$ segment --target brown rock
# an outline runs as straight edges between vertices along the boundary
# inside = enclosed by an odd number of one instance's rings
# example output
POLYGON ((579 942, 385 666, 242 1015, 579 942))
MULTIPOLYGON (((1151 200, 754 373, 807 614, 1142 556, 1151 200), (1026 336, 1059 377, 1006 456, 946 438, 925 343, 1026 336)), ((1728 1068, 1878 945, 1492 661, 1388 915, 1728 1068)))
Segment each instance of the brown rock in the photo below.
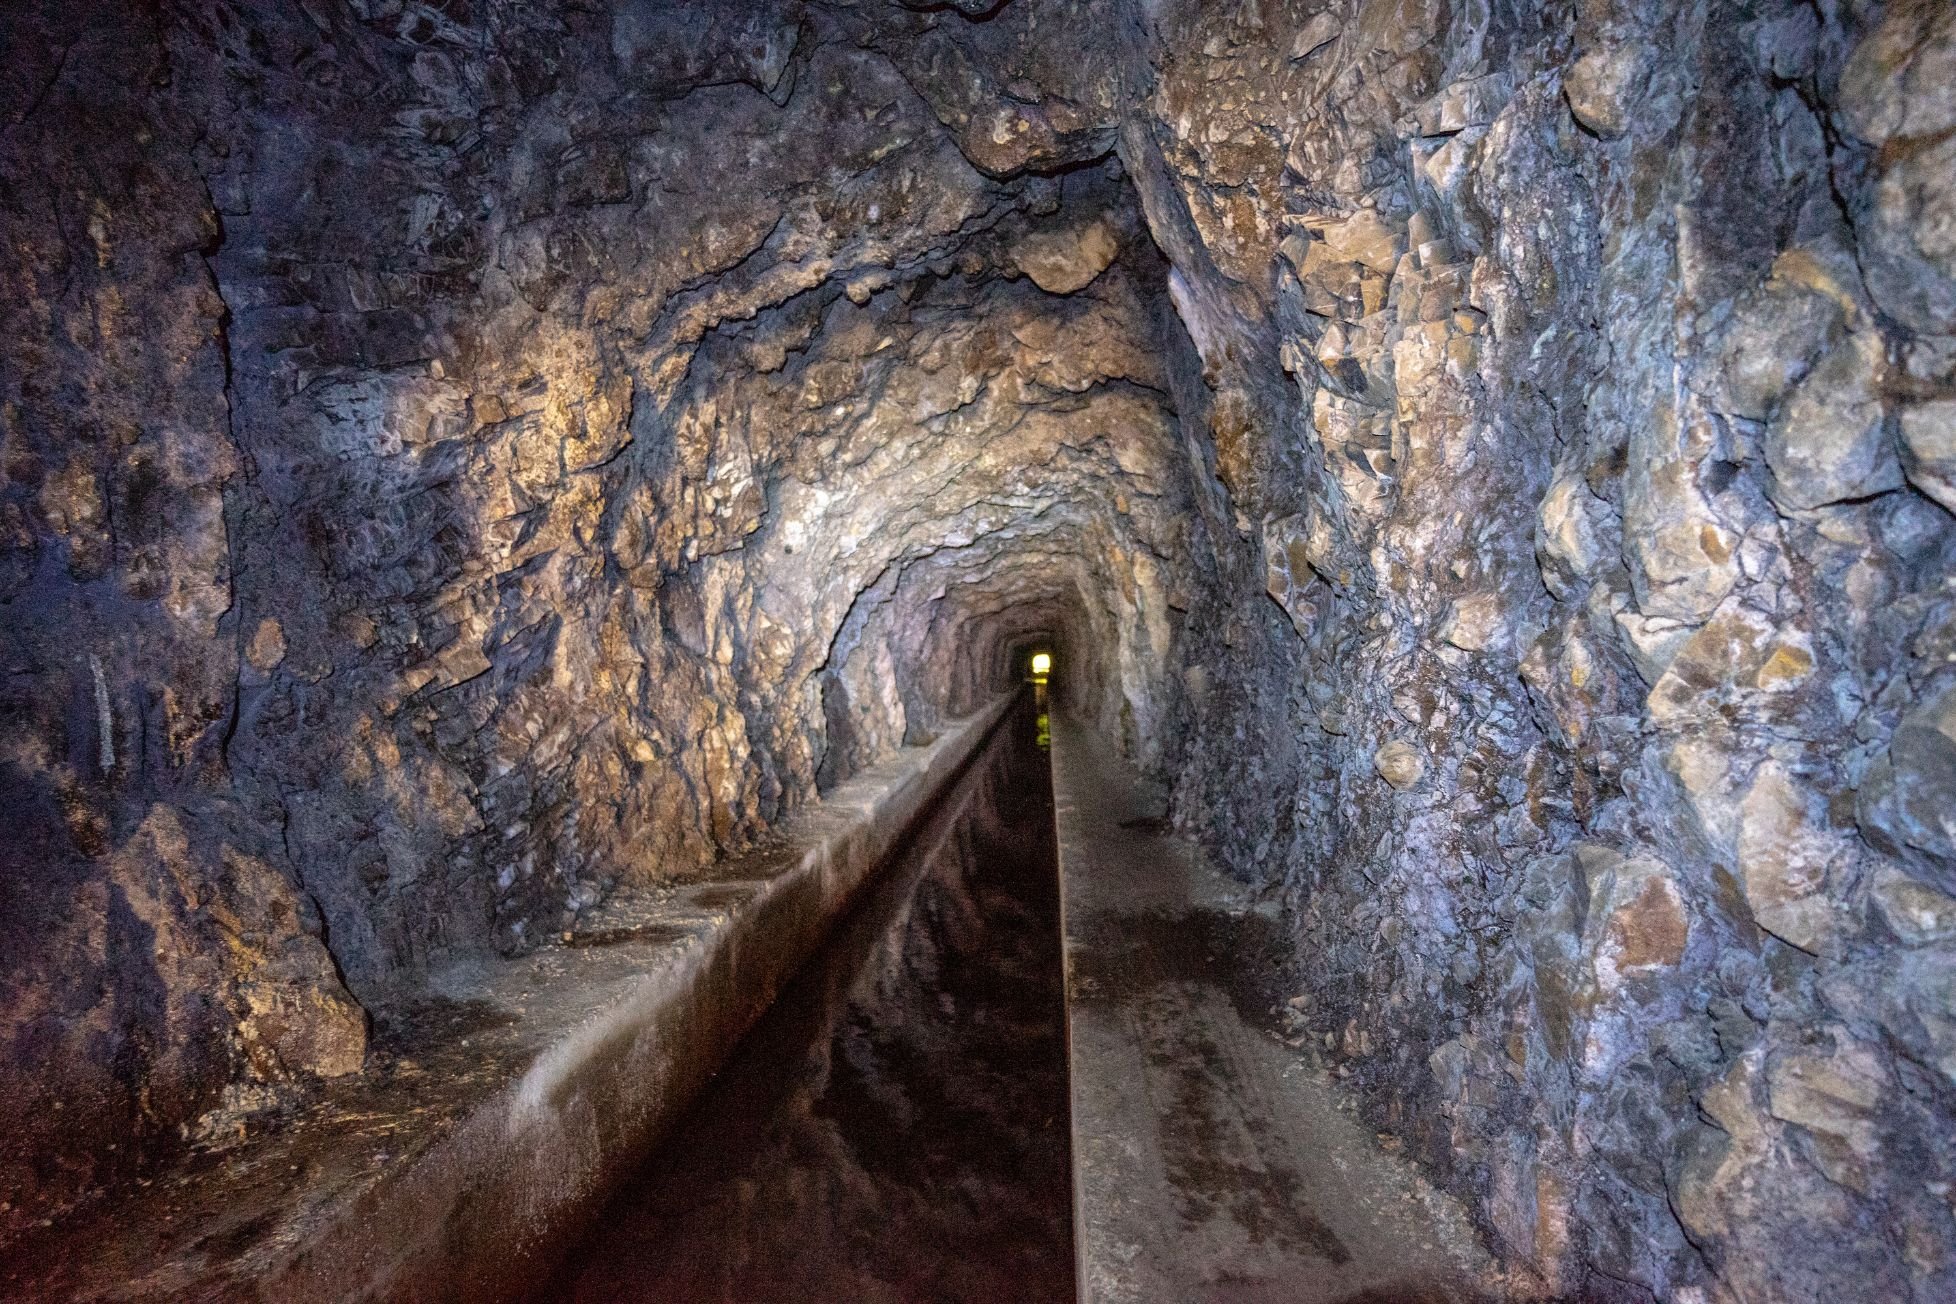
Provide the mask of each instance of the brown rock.
POLYGON ((1613 950, 1618 969, 1637 969, 1675 966, 1682 958, 1689 939, 1689 919, 1675 883, 1667 872, 1656 872, 1641 877, 1636 891, 1611 910, 1604 943, 1613 950))
POLYGON ((1112 224, 1104 220, 1096 220, 1074 229, 1034 231, 1013 247, 1012 256, 1017 266, 1042 289, 1053 294, 1073 294, 1093 282, 1113 261, 1119 251, 1119 236, 1112 224))
POLYGON ((1379 774, 1394 788, 1403 791, 1411 788, 1419 782, 1426 770, 1426 761, 1422 752, 1410 742, 1395 739, 1383 744, 1374 754, 1374 764, 1379 774))
POLYGON ((246 660, 255 668, 262 672, 269 672, 277 667, 284 659, 287 649, 282 627, 276 619, 267 617, 259 622, 246 646, 246 660))

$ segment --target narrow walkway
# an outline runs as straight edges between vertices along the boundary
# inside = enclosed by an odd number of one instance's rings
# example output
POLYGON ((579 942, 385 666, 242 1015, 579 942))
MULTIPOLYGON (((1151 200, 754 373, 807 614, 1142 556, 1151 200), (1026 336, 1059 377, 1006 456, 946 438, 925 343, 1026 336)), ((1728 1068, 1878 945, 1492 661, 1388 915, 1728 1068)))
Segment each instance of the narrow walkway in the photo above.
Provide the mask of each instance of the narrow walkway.
POLYGON ((1075 722, 1054 718, 1052 753, 1066 958, 1080 1299, 1091 1304, 1168 1301, 1223 1304, 1408 1304, 1479 1299, 1484 1266, 1464 1215, 1339 1108, 1338 1089, 1273 1034, 1281 990, 1281 922, 1252 908, 1245 889, 1215 870, 1199 850, 1167 832, 1160 795, 1135 777, 1107 742, 1075 722))

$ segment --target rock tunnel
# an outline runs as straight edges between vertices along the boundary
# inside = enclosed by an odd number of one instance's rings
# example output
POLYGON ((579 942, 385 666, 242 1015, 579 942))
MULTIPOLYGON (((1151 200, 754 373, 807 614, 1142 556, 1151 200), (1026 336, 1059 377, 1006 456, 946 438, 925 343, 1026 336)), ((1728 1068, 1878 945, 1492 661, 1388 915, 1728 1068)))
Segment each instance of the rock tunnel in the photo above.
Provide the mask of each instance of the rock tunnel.
MULTIPOLYGON (((535 1262, 680 1115, 738 1040, 859 894, 836 867, 906 854, 963 784, 1017 791, 974 758, 1041 693, 1062 889, 1077 1288, 1082 1299, 1951 1300, 1956 1272, 1956 10, 1940 0, 281 0, 23 0, 0 15, 0 891, 0 1294, 26 1299, 520 1298, 535 1262), (1331 1153, 1418 1213, 1404 1239, 1331 1251, 1269 1148, 1331 1153), (1274 1083, 1262 1121, 1227 1133, 1178 1126, 1225 1073, 1144 1054, 1174 995, 1189 1045, 1241 1016, 1233 1073, 1274 1083), (1116 1228, 1116 1187, 1177 1182, 1175 1153, 1276 1196, 1220 1241, 1187 1202, 1116 1228), (587 995, 690 966, 687 989, 632 1027, 587 995), (1123 1115, 1112 1065, 1134 1046, 1171 1103, 1123 1115), (1101 1143, 1159 1127, 1168 1169, 1127 1175, 1101 1143), (1400 1273, 1420 1237, 1459 1248, 1441 1285, 1400 1273), (1144 954, 1165 966, 1130 1006, 1110 997, 1144 954), (1262 987, 1232 1004, 1208 966, 1254 970, 1262 987)), ((981 1298, 911 1283, 856 1299, 981 1298)))

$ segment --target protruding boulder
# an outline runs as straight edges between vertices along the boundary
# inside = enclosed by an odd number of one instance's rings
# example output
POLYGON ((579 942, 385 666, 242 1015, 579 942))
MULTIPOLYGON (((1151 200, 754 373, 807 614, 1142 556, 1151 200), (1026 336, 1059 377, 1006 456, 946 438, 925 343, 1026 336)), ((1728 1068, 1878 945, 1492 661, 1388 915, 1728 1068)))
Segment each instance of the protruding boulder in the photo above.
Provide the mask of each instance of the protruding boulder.
POLYGON ((1395 789, 1403 791, 1411 788, 1419 782, 1426 770, 1426 760, 1424 754, 1410 742, 1398 738, 1384 743, 1375 753, 1374 764, 1381 777, 1395 789))
POLYGON ((1307 265, 1352 263, 1389 277, 1406 249, 1406 230, 1404 221, 1391 219, 1374 209, 1364 208, 1340 218, 1312 219, 1306 224, 1324 248, 1310 251, 1307 265))
POLYGON ((1893 868, 1883 868, 1873 876, 1869 894, 1881 918, 1896 936, 1908 945, 1922 945, 1956 938, 1956 898, 1928 886, 1893 868))
POLYGON ((1911 406, 1901 412, 1899 420, 1902 454, 1902 468, 1911 484, 1951 511, 1956 513, 1956 399, 1938 399, 1911 406))
POLYGON ((1676 728, 1723 717, 1739 706, 1764 711, 1768 697, 1792 692, 1811 676, 1815 664, 1809 638, 1797 628, 1781 628, 1765 613, 1735 600, 1720 609, 1712 618, 1680 643, 1651 691, 1646 705, 1658 725, 1676 728))
POLYGON ((1741 536, 1721 504, 1715 503, 1705 471, 1722 450, 1715 421, 1705 412, 1656 411, 1644 427, 1633 430, 1623 491, 1624 552, 1640 614, 1695 625, 1707 619, 1736 587, 1742 575, 1737 555, 1741 536))
POLYGON ((1831 1180, 1865 1194, 1881 1154, 1879 1116, 1884 1097, 1892 1090, 1892 1076, 1876 1050, 1849 1040, 1829 1053, 1786 1055, 1772 1064, 1768 1072, 1769 1110, 1772 1116, 1800 1128, 1810 1138, 1818 1164, 1831 1180))
POLYGON ((1774 494, 1790 507, 1806 509, 1896 489, 1904 482, 1886 420, 1879 382, 1885 356, 1879 335, 1861 331, 1823 357, 1787 399, 1779 416, 1768 425, 1764 442, 1766 458, 1774 474, 1774 494))
POLYGON ((1608 527, 1614 524, 1615 511, 1593 494, 1581 474, 1565 473, 1554 481, 1540 503, 1537 514, 1536 549, 1544 580, 1551 593, 1564 598, 1576 596, 1603 564, 1609 553, 1608 527))
POLYGON ((259 621, 245 649, 245 657, 249 664, 258 671, 268 673, 282 663, 287 651, 287 643, 279 621, 269 617, 259 621))
POLYGON ((1026 235, 1012 250, 1012 259, 1041 289, 1054 294, 1071 294, 1091 284, 1113 261, 1120 249, 1119 235, 1112 223, 1102 217, 1080 226, 1038 230, 1026 235))
POLYGON ((1452 603, 1439 631, 1441 639, 1453 647, 1470 652, 1492 651, 1505 647, 1509 639, 1509 632, 1500 593, 1483 592, 1463 596, 1452 603))
POLYGON ((1440 91, 1415 110, 1410 125, 1421 136, 1452 135, 1468 128, 1491 124, 1514 94, 1514 78, 1504 71, 1454 82, 1440 91))
POLYGON ((1319 582, 1309 560, 1309 546, 1304 517, 1300 514, 1267 522, 1264 532, 1264 551, 1267 593, 1286 613, 1300 637, 1308 638, 1314 631, 1319 614, 1318 604, 1309 596, 1309 589, 1319 582))
POLYGON ((1886 757, 1875 763, 1858 792, 1861 825, 1876 844, 1906 857, 1912 868, 1946 891, 1956 891, 1956 682, 1950 682, 1915 706, 1902 720, 1892 736, 1886 757))
POLYGON ((1289 57, 1293 62, 1306 59, 1336 39, 1340 33, 1339 20, 1331 12, 1319 12, 1311 17, 1298 31, 1293 41, 1289 57))
POLYGON ((1745 901, 1760 928, 1807 952, 1821 950, 1838 930, 1837 909, 1827 895, 1829 868, 1848 854, 1844 839, 1826 824, 1823 804, 1778 761, 1769 760, 1760 767, 1738 808, 1736 848, 1745 901))
POLYGON ((1586 902, 1585 951, 1589 956, 1598 990, 1607 997, 1637 974, 1676 967, 1683 959, 1692 933, 1691 915, 1675 873, 1663 862, 1651 856, 1628 857, 1600 843, 1578 843, 1572 850, 1574 868, 1586 902))
POLYGON ((1870 292, 1886 312, 1912 330, 1956 334, 1956 245, 1947 234, 1956 226, 1956 7, 1933 2, 1890 6, 1881 23, 1856 49, 1840 79, 1840 112, 1850 133, 1879 150, 1866 195, 1867 218, 1857 225, 1870 292))
POLYGON ((1783 399, 1808 375, 1817 359, 1843 332, 1842 314, 1839 304, 1825 295, 1775 276, 1743 299, 1720 350, 1721 407, 1732 414, 1762 421, 1776 414, 1783 399))
POLYGON ((1619 138, 1628 130, 1630 112, 1644 85, 1649 69, 1649 52, 1637 42, 1611 42, 1590 48, 1564 74, 1563 89, 1573 116, 1585 128, 1607 139, 1619 138))

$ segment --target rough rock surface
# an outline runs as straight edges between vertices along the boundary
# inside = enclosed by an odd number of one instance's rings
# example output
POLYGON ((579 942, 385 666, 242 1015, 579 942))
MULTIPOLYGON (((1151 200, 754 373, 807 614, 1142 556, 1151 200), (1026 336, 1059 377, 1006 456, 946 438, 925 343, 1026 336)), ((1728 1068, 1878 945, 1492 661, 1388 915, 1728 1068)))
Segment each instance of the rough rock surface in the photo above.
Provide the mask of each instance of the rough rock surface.
POLYGON ((0 782, 10 826, 0 857, 0 1237, 130 1174, 179 1134, 219 1136, 258 1106, 360 1064, 365 1018, 454 955, 539 946, 608 892, 745 846, 818 791, 1000 685, 1032 642, 1056 647, 1064 691, 1175 792, 1175 818, 1245 879, 1282 889, 1297 924, 1301 1017, 1374 1114, 1475 1207, 1494 1246, 1549 1293, 1623 1300, 1942 1299, 1956 1292, 1956 1018, 1956 10, 1935 0, 1454 4, 1446 0, 1028 0, 936 6, 784 0, 138 5, 72 0, 11 7, 0 101, 0 782))
POLYGON ((1298 908, 1303 1007, 1323 1045, 1389 1126, 1474 1200, 1497 1247, 1560 1295, 1632 1300, 1938 1299, 1956 1289, 1950 1054, 1952 726, 1952 544, 1944 426, 1953 372, 1948 232, 1956 19, 1946 4, 1701 6, 1614 0, 1558 11, 1409 2, 1330 7, 1336 38, 1306 8, 1176 9, 1151 30, 1162 74, 1126 126, 1122 144, 1206 370, 1209 423, 1233 512, 1271 561, 1242 575, 1227 608, 1195 611, 1178 654, 1211 687, 1185 699, 1176 810, 1246 876, 1282 884, 1298 908))
POLYGON ((108 3, 10 11, 5 153, 4 589, 6 789, 4 1059, 0 1225, 42 1218, 127 1173, 176 1135, 223 1136, 306 1078, 359 1069, 368 1009, 412 995, 418 974, 473 950, 536 946, 621 882, 653 880, 749 845, 802 801, 991 692, 1029 640, 1078 648, 1077 703, 1159 761, 1174 639, 1202 541, 1164 360, 1179 348, 1158 256, 1111 156, 1113 85, 1025 27, 1030 11, 975 29, 963 16, 760 4, 571 6, 364 4, 130 8, 108 3), (998 128, 999 80, 1052 78, 1055 96, 998 128))

